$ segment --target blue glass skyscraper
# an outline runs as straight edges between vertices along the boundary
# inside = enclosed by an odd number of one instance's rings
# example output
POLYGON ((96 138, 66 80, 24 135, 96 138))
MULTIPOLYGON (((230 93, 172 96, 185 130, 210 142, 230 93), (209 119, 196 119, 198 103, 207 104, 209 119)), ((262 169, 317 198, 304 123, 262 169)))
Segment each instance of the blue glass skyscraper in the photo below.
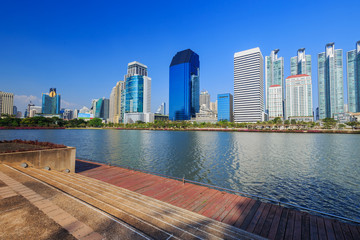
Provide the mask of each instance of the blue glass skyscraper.
POLYGON ((169 119, 174 121, 179 120, 189 120, 193 117, 195 117, 197 112, 199 112, 199 100, 200 96, 199 75, 199 70, 200 64, 199 59, 199 55, 189 49, 178 52, 175 56, 174 56, 170 65, 169 82, 169 119))
POLYGON ((217 98, 218 104, 218 121, 226 121, 224 120, 231 122, 233 121, 233 98, 232 94, 228 93, 224 93, 226 94, 218 94, 217 98))
POLYGON ((60 114, 60 95, 56 93, 56 88, 50 88, 50 90, 49 94, 42 94, 42 113, 45 114, 60 114))

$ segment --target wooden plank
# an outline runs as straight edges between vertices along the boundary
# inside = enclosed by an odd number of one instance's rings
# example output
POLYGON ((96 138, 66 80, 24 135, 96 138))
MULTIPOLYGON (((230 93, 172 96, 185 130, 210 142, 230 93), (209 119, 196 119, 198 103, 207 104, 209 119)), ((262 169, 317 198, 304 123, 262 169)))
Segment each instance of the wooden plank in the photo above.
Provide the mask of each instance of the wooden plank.
POLYGON ((253 232, 258 235, 260 235, 262 229, 265 223, 266 218, 270 210, 271 206, 271 204, 267 203, 266 202, 265 207, 262 213, 258 222, 257 223, 255 228, 253 232))
POLYGON ((224 210, 215 218, 214 219, 218 221, 222 221, 226 216, 237 204, 240 198, 241 199, 243 198, 239 196, 236 196, 230 204, 226 206, 224 210))
POLYGON ((318 233, 319 239, 327 239, 326 230, 324 220, 322 217, 316 217, 317 221, 318 233))
POLYGON ((338 221, 334 220, 332 223, 334 230, 335 235, 335 239, 342 240, 344 240, 345 239, 343 233, 343 232, 340 225, 338 221))
POLYGON ((222 222, 229 224, 230 224, 229 222, 231 219, 234 213, 244 204, 248 204, 247 200, 249 199, 240 196, 234 201, 233 206, 228 212, 227 211, 225 216, 225 213, 223 219, 221 219, 221 223, 222 222))
POLYGON ((287 221, 286 226, 284 239, 292 239, 294 231, 295 215, 295 210, 291 209, 289 209, 287 221))
POLYGON ((302 212, 301 215, 302 215, 301 224, 301 239, 305 240, 306 239, 311 239, 310 234, 310 215, 308 213, 304 212, 302 212))
POLYGON ((301 234, 302 234, 301 230, 302 220, 302 216, 300 211, 296 211, 295 214, 294 233, 293 231, 293 240, 301 240, 301 234))
POLYGON ((275 237, 275 239, 283 239, 285 234, 286 227, 288 214, 289 213, 289 209, 288 208, 284 208, 282 211, 279 224, 277 230, 275 237))
POLYGON ((310 238, 311 240, 315 240, 319 239, 317 224, 317 220, 316 216, 312 215, 310 217, 310 238))
POLYGON ((276 212, 274 216, 273 220, 271 224, 270 230, 268 235, 267 238, 271 239, 275 239, 278 227, 279 227, 281 216, 284 209, 283 207, 279 206, 276 210, 276 212))
POLYGON ((195 209, 193 210, 196 212, 200 214, 202 214, 199 212, 204 210, 203 209, 213 201, 218 198, 222 196, 220 195, 222 195, 220 191, 215 191, 215 194, 210 196, 207 200, 206 198, 206 203, 200 205, 195 209))
POLYGON ((201 198, 196 201, 195 201, 191 204, 185 208, 191 211, 196 212, 200 210, 203 206, 203 205, 207 203, 208 199, 212 198, 210 197, 217 193, 217 191, 213 189, 209 189, 209 191, 204 191, 201 198))
POLYGON ((339 222, 339 224, 341 228, 343 234, 346 240, 350 239, 351 240, 355 239, 353 238, 350 230, 348 226, 349 225, 342 222, 339 222))
POLYGON ((219 194, 215 197, 213 199, 209 200, 207 205, 199 211, 198 212, 198 213, 203 215, 205 211, 210 210, 208 209, 213 209, 221 202, 225 200, 226 193, 224 192, 219 191, 220 194, 219 194))
POLYGON ((332 220, 328 219, 329 218, 324 218, 325 227, 327 235, 327 239, 331 240, 335 240, 335 235, 332 224, 332 220))
POLYGON ((258 222, 262 212, 263 212, 265 205, 265 204, 263 201, 258 208, 252 219, 250 223, 246 229, 246 231, 251 232, 253 232, 256 226, 257 222, 258 222))
POLYGON ((166 181, 157 181, 156 184, 152 185, 149 186, 142 189, 137 190, 136 192, 145 195, 149 196, 148 195, 148 193, 151 194, 155 192, 156 193, 161 192, 166 189, 167 189, 169 185, 174 184, 174 182, 169 180, 164 180, 166 181))
POLYGON ((236 195, 226 193, 223 195, 223 199, 218 199, 218 200, 215 204, 214 202, 214 206, 208 209, 202 213, 203 215, 212 218, 210 217, 214 217, 215 218, 217 214, 219 214, 224 210, 226 206, 232 202, 236 196, 236 195))
POLYGON ((356 226, 352 224, 349 224, 348 226, 352 235, 353 239, 360 239, 360 232, 358 231, 357 230, 356 226))
POLYGON ((189 199, 185 199, 177 204, 179 205, 177 206, 184 208, 185 208, 190 205, 194 203, 196 201, 202 197, 203 197, 204 193, 204 192, 208 190, 208 188, 202 188, 197 194, 193 196, 188 198, 189 199))
POLYGON ((271 224, 275 215, 276 211, 278 207, 277 205, 272 204, 270 209, 269 212, 268 216, 267 216, 264 224, 262 229, 260 233, 260 236, 267 237, 270 230, 271 224))
POLYGON ((235 224, 237 220, 241 215, 244 211, 246 207, 247 207, 251 200, 250 198, 243 197, 243 200, 238 202, 238 203, 237 207, 233 209, 233 211, 229 213, 227 217, 223 220, 223 222, 228 224, 231 225, 235 224))
POLYGON ((248 216, 250 212, 253 208, 254 205, 258 202, 259 202, 258 200, 250 199, 248 200, 250 200, 248 204, 244 210, 241 214, 237 219, 233 225, 234 226, 238 226, 242 225, 242 224, 245 220, 247 216, 248 216))

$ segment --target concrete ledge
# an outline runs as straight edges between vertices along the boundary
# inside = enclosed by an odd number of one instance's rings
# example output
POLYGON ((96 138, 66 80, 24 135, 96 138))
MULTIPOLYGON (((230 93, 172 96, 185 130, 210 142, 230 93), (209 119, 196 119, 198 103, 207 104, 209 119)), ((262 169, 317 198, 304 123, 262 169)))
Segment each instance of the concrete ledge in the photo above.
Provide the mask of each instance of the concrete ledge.
POLYGON ((67 147, 65 148, 49 149, 30 151, 19 152, 7 153, 0 153, 0 163, 9 163, 9 164, 26 162, 29 166, 37 168, 43 168, 47 166, 54 170, 63 171, 67 169, 74 173, 75 171, 75 166, 76 148, 72 147, 67 147))

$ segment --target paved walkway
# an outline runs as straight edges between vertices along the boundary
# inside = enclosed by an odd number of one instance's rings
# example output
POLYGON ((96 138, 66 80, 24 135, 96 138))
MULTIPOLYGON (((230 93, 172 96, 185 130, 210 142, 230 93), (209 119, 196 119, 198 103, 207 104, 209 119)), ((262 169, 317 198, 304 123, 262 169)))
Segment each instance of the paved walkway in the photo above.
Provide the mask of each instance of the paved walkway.
POLYGON ((308 213, 295 210, 224 192, 197 185, 186 183, 184 186, 182 182, 131 170, 85 161, 77 160, 76 166, 77 172, 82 175, 97 179, 162 201, 173 205, 202 215, 261 236, 270 239, 360 239, 360 226, 343 222, 336 220, 313 215, 308 213))

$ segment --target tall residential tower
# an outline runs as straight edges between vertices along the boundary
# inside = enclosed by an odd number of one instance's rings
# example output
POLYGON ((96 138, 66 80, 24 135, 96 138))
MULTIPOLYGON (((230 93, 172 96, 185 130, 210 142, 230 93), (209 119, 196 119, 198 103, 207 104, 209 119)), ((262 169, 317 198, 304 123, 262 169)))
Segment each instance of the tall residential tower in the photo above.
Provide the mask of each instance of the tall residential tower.
POLYGON ((303 74, 308 74, 306 75, 312 76, 311 73, 311 55, 306 55, 305 52, 305 48, 302 48, 297 51, 297 56, 292 57, 290 63, 291 76, 303 74))
POLYGON ((334 43, 328 43, 325 48, 325 52, 318 54, 318 83, 319 97, 319 111, 320 119, 329 118, 333 118, 335 114, 344 112, 344 102, 343 79, 343 50, 339 49, 335 50, 334 43))
POLYGON ((175 56, 174 56, 170 65, 169 92, 169 120, 175 121, 178 120, 189 120, 197 115, 195 114, 199 112, 200 81, 199 78, 200 66, 199 55, 189 49, 178 52, 175 56))
POLYGON ((263 113, 264 109, 263 88, 263 57, 259 48, 255 48, 235 53, 234 56, 234 122, 255 122, 264 120, 263 113))
MULTIPOLYGON (((265 56, 265 71, 266 105, 266 112, 268 112, 270 120, 276 117, 283 117, 282 108, 283 100, 283 95, 282 93, 284 77, 284 61, 283 57, 278 58, 277 53, 279 52, 279 48, 271 52, 270 56, 265 56), (270 108, 270 87, 275 85, 277 86, 276 93, 280 90, 280 94, 273 94, 271 101, 273 103, 275 102, 281 105, 276 107, 277 111, 269 111, 270 108), (274 97, 278 97, 280 99, 274 99, 274 97)), ((272 110, 274 110, 274 106, 271 106, 272 110)))
POLYGON ((355 50, 354 50, 347 52, 347 75, 348 95, 348 111, 351 112, 360 112, 360 41, 356 42, 356 46, 355 50))

